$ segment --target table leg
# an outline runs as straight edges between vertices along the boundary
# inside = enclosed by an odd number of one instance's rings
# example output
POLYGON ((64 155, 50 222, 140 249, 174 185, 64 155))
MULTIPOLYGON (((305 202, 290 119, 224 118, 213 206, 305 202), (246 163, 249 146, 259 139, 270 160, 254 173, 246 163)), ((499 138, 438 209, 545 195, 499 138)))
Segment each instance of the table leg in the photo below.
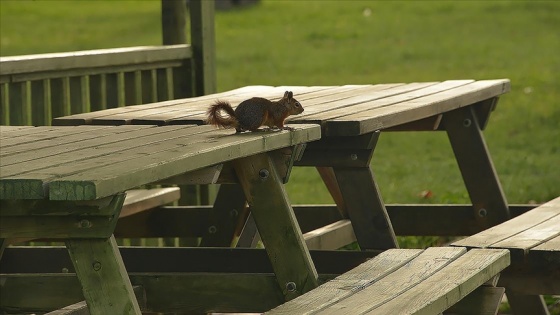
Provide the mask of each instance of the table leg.
POLYGON ((286 300, 289 300, 318 286, 318 276, 302 234, 287 196, 281 179, 277 172, 274 164, 268 154, 259 154, 234 161, 234 168, 244 192, 278 281, 286 300))
POLYGON ((360 248, 364 250, 398 248, 397 240, 372 171, 370 167, 370 163, 379 135, 379 131, 357 137, 333 137, 309 144, 301 160, 295 165, 306 166, 316 166, 320 175, 336 203, 341 215, 350 219, 360 248))
POLYGON ((458 109, 444 114, 442 122, 446 130, 468 192, 473 205, 474 215, 482 230, 508 220, 510 215, 506 199, 504 194, 483 136, 480 125, 475 113, 475 105, 458 109))
POLYGON ((0 260, 2 259, 3 253, 8 244, 6 243, 9 241, 5 238, 0 238, 0 260))
POLYGON ((114 235, 107 239, 74 239, 66 241, 66 245, 76 272, 81 284, 83 293, 89 309, 90 314, 94 315, 115 314, 141 314, 140 309, 114 237, 114 235))
POLYGON ((238 218, 242 215, 246 202, 245 196, 240 185, 236 184, 222 184, 219 189, 212 211, 211 222, 201 242, 201 247, 228 247, 231 245, 238 222, 238 218))
POLYGON ((336 167, 333 168, 337 184, 343 197, 346 210, 351 221, 359 246, 363 250, 398 248, 398 243, 387 212, 382 199, 372 171, 369 166, 364 168, 336 167))

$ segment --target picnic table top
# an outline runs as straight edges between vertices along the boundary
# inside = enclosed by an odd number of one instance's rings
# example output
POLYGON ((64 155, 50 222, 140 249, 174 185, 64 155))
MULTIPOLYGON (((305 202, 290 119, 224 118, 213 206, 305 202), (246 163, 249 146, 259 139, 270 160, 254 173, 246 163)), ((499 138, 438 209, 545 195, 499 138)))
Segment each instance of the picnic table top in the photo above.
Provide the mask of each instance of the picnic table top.
POLYGON ((16 127, 0 126, 0 199, 92 200, 112 195, 142 185, 209 166, 248 156, 315 140, 320 139, 320 128, 316 125, 300 125, 293 131, 255 132, 234 135, 234 130, 219 130, 211 126, 182 125, 178 126, 163 126, 143 125, 141 126, 87 126, 65 127, 55 126, 33 127, 16 127))
POLYGON ((302 114, 288 117, 287 123, 314 124, 322 125, 322 136, 355 136, 419 120, 496 97, 509 91, 510 83, 508 79, 496 80, 452 80, 440 82, 402 83, 366 85, 320 86, 249 86, 225 92, 198 97, 118 108, 57 118, 52 122, 57 125, 71 125, 94 124, 108 125, 137 124, 172 125, 205 124, 207 107, 216 100, 225 100, 230 102, 234 107, 242 101, 255 96, 263 97, 273 100, 281 98, 286 90, 292 90, 295 96, 302 104, 305 110, 302 114))

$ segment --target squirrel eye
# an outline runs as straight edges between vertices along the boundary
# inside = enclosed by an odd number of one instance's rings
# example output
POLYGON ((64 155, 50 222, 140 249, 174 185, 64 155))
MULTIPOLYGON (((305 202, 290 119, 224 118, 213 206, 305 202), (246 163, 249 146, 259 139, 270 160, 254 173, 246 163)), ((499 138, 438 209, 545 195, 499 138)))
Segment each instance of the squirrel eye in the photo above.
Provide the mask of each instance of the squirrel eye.
POLYGON ((298 102, 295 103, 296 107, 300 107, 302 105, 298 102))

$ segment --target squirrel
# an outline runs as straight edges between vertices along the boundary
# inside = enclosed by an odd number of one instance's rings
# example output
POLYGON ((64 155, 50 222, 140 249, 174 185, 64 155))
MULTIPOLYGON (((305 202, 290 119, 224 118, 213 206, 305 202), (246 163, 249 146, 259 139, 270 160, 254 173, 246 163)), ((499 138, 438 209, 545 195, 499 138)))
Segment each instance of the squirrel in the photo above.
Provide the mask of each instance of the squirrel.
POLYGON ((284 127, 284 122, 287 116, 301 114, 304 110, 301 104, 294 98, 292 91, 286 91, 282 99, 278 101, 271 101, 267 99, 259 97, 254 97, 246 100, 240 103, 235 110, 234 110, 229 102, 219 100, 209 107, 207 114, 207 123, 223 128, 235 128, 237 133, 248 130, 255 131, 261 126, 267 126, 271 129, 275 127, 281 130, 294 130, 289 127, 284 127), (230 117, 223 117, 219 112, 223 110, 230 117))

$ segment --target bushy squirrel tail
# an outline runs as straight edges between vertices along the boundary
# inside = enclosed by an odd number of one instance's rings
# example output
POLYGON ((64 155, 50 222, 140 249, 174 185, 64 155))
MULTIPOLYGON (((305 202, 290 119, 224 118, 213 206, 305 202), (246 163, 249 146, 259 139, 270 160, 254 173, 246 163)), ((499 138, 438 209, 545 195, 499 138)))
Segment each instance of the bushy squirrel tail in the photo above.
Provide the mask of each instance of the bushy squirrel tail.
POLYGON ((218 100, 215 104, 211 105, 207 112, 207 123, 218 127, 225 128, 237 128, 239 124, 238 120, 235 116, 235 112, 231 105, 227 102, 218 100), (220 111, 224 110, 226 114, 230 117, 225 117, 221 115, 220 111))

